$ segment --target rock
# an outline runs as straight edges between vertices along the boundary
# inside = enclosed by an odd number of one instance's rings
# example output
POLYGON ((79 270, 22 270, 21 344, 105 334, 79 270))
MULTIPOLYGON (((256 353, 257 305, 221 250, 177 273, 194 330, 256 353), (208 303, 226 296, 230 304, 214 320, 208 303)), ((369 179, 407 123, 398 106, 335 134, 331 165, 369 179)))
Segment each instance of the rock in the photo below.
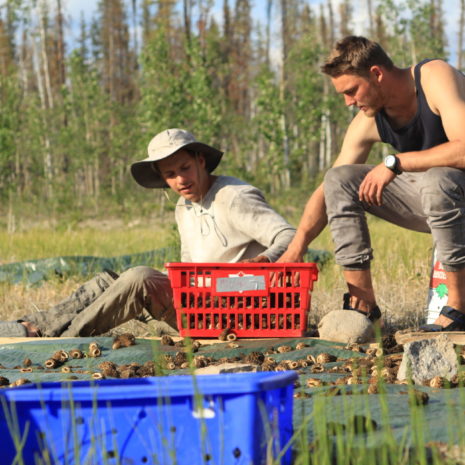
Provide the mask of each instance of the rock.
POLYGON ((430 379, 436 376, 440 376, 449 380, 458 373, 458 362, 456 353, 453 344, 445 334, 438 337, 411 342, 404 345, 404 353, 397 377, 400 381, 407 378, 410 370, 413 381, 417 384, 421 384, 430 379))
POLYGON ((260 371, 260 367, 256 365, 240 363, 223 363, 225 364, 214 365, 210 365, 206 367, 200 368, 195 370, 195 374, 198 375, 217 374, 230 373, 251 372, 255 372, 260 371))
POLYGON ((369 319, 362 314, 355 311, 345 310, 333 310, 324 316, 319 323, 318 328, 320 338, 324 340, 347 343, 364 343, 374 339, 374 330, 373 325, 369 319))
POLYGON ((168 324, 167 322, 160 320, 152 320, 147 323, 147 325, 149 328, 152 335, 155 336, 160 336, 166 335, 170 336, 175 337, 179 336, 179 332, 168 324))
POLYGON ((113 337, 125 333, 131 333, 137 337, 146 337, 151 336, 160 337, 165 334, 175 337, 179 337, 179 332, 164 321, 151 319, 145 322, 133 319, 113 328, 101 335, 104 336, 109 336, 113 337))

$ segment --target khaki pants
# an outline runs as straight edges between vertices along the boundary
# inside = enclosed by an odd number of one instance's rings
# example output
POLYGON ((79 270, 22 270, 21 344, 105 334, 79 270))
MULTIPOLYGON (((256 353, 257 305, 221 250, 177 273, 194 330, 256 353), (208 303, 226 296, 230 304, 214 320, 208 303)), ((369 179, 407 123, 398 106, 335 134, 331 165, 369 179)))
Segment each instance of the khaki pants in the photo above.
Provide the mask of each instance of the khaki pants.
POLYGON ((172 298, 172 292, 169 279, 166 275, 149 267, 139 266, 130 269, 121 274, 119 278, 115 279, 114 275, 105 272, 101 273, 78 289, 72 296, 49 310, 25 316, 20 320, 28 321, 36 325, 44 336, 65 336, 70 337, 99 335, 131 319, 140 317, 147 311, 154 319, 164 321, 176 329, 176 321, 172 298))
MULTIPOLYGON (((368 172, 374 166, 364 165, 343 165, 329 170, 325 176, 324 189, 328 220, 335 246, 336 262, 346 269, 367 269, 373 256, 368 228, 365 216, 365 211, 405 228, 421 232, 432 233, 439 260, 447 271, 454 271, 465 267, 465 171, 459 169, 443 167, 432 168, 424 172, 400 174, 384 188, 382 206, 371 206, 361 202, 358 195, 359 187, 368 172)), ((395 251, 396 238, 392 237, 391 245, 395 251)))

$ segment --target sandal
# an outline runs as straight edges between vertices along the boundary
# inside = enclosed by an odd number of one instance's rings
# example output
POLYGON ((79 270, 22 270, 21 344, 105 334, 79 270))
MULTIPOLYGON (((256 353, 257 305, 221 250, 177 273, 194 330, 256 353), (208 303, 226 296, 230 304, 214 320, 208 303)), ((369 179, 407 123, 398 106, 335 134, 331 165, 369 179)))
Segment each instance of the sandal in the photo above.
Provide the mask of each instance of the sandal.
POLYGON ((381 318, 382 315, 380 310, 378 306, 375 307, 369 312, 368 313, 358 309, 354 308, 350 305, 350 297, 351 297, 350 293, 345 293, 343 296, 343 310, 348 310, 357 312, 362 314, 368 318, 372 323, 374 323, 381 318))
POLYGON ((419 329, 426 332, 459 331, 465 331, 465 314, 449 306, 443 306, 440 315, 444 315, 448 318, 454 320, 447 326, 443 327, 437 324, 430 324, 422 325, 419 329))

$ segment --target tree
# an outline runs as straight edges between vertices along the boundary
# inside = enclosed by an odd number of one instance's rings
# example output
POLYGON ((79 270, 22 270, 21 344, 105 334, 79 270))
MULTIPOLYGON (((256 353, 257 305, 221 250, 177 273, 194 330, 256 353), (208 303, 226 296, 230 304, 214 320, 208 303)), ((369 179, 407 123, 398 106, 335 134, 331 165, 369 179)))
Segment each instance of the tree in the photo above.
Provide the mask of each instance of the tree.
POLYGON ((457 62, 456 66, 461 71, 463 67, 464 43, 464 39, 465 19, 465 0, 460 0, 460 11, 458 27, 457 62))

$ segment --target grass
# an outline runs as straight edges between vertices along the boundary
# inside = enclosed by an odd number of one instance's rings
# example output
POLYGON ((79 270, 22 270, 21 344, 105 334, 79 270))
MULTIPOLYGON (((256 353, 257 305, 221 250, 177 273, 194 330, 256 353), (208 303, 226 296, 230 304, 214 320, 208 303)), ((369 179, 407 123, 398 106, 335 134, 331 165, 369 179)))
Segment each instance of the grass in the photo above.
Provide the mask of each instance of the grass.
POLYGON ((142 252, 162 247, 173 241, 173 230, 171 224, 160 221, 160 224, 152 225, 131 224, 127 226, 119 222, 103 223, 101 227, 79 227, 60 230, 45 228, 36 228, 12 234, 0 230, 0 256, 2 260, 0 264, 43 258, 72 255, 115 256, 142 252))
MULTIPOLYGON (((43 228, 34 228, 10 234, 0 230, 0 255, 3 264, 31 259, 73 255, 115 256, 147 251, 176 243, 177 239, 173 221, 166 218, 150 224, 106 222, 58 230, 43 228)), ((430 235, 409 231, 371 217, 369 221, 375 257, 372 268, 378 303, 385 314, 387 323, 396 327, 405 327, 416 325, 424 316, 429 280, 432 240, 430 235)), ((39 309, 46 309, 69 295, 83 281, 83 277, 75 276, 67 279, 52 280, 39 287, 32 288, 22 285, 0 284, 0 319, 12 319, 39 309)), ((340 308, 342 296, 346 289, 339 266, 331 259, 321 270, 312 297, 311 323, 315 323, 330 310, 340 308)), ((329 231, 327 227, 318 239, 311 244, 312 248, 334 251, 329 231)))

